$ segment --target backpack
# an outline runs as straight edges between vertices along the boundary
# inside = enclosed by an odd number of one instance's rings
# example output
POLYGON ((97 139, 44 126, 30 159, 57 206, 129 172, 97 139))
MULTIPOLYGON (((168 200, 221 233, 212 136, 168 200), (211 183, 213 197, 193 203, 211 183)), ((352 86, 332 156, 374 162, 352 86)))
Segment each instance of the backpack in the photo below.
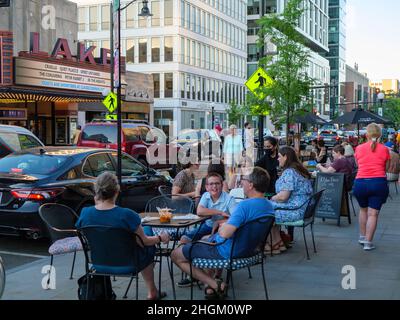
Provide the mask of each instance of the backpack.
POLYGON ((78 279, 78 300, 116 300, 116 295, 112 289, 110 277, 108 276, 102 276, 98 275, 98 276, 89 275, 89 278, 85 275, 78 279), (87 290, 87 281, 89 281, 89 292, 86 298, 87 290))

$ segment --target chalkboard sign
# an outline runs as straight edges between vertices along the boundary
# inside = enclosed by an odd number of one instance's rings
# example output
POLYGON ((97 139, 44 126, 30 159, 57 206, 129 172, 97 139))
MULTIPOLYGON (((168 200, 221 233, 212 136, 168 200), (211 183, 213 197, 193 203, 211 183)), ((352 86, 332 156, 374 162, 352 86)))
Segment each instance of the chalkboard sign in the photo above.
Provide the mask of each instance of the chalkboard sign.
POLYGON ((338 226, 340 223, 340 218, 342 211, 342 201, 347 199, 344 192, 344 186, 345 178, 343 173, 318 173, 316 178, 315 187, 315 192, 325 189, 323 193, 318 206, 316 210, 316 217, 330 219, 336 219, 338 222, 338 226))

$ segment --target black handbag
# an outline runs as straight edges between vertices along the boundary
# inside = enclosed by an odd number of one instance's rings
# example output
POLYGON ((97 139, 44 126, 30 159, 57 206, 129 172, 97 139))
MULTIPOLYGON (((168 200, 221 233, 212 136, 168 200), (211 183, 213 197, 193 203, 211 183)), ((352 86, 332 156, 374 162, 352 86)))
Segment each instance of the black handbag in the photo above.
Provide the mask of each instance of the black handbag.
POLYGON ((78 279, 78 300, 116 300, 116 295, 112 289, 110 277, 106 276, 96 275, 97 276, 89 275, 90 276, 84 275, 78 279), (89 293, 88 290, 88 281, 89 283, 89 293))

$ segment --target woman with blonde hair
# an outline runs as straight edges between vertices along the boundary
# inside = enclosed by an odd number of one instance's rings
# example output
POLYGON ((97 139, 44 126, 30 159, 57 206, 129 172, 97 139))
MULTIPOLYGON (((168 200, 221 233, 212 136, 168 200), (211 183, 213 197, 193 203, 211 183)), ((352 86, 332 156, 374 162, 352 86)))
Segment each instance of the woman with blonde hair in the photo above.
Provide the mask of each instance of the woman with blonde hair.
POLYGON ((376 230, 379 211, 380 211, 382 206, 386 201, 389 194, 389 190, 386 177, 386 169, 387 163, 390 159, 389 149, 379 142, 382 134, 381 129, 377 124, 372 123, 367 126, 367 142, 356 147, 355 158, 358 165, 358 170, 353 189, 353 193, 357 200, 360 206, 359 223, 360 233, 359 242, 367 252, 376 248, 372 243, 373 236, 376 230))
POLYGON ((105 172, 97 177, 94 188, 95 192, 95 206, 89 207, 85 207, 82 211, 79 219, 76 224, 77 229, 87 226, 106 226, 127 229, 135 233, 142 239, 144 246, 141 250, 137 267, 141 273, 146 284, 148 292, 147 297, 148 300, 159 300, 167 295, 163 291, 160 296, 155 284, 153 271, 154 265, 155 245, 161 243, 168 243, 170 236, 166 233, 162 233, 157 236, 150 235, 151 233, 150 229, 144 229, 141 225, 141 218, 136 212, 130 209, 117 206, 116 203, 120 190, 117 177, 112 172, 105 172))

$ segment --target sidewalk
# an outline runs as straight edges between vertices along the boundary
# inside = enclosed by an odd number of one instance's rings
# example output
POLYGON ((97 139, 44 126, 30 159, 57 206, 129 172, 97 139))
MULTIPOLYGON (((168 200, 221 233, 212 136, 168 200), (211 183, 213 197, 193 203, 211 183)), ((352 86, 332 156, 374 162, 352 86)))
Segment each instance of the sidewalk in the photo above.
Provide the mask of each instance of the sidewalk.
MULTIPOLYGON (((317 254, 312 253, 311 237, 309 237, 310 255, 311 261, 306 259, 301 230, 295 229, 296 241, 294 247, 279 255, 268 257, 265 267, 270 299, 386 299, 400 299, 400 253, 399 249, 400 237, 400 195, 395 194, 394 184, 390 186, 392 197, 384 206, 378 221, 378 227, 374 240, 377 249, 366 253, 358 243, 358 217, 352 216, 352 224, 348 226, 347 219, 342 219, 341 226, 337 227, 335 221, 317 219, 315 227, 317 254), (354 266, 356 270, 356 290, 344 290, 341 285, 344 275, 341 268, 346 265, 354 266)), ((74 279, 69 281, 69 275, 73 255, 55 256, 54 263, 56 270, 56 290, 43 290, 41 284, 43 275, 41 271, 43 266, 49 264, 50 259, 42 259, 7 272, 7 281, 3 300, 77 300, 77 279, 84 274, 84 256, 80 252, 77 257, 74 279)), ((233 273, 237 299, 264 299, 260 266, 254 266, 252 270, 253 279, 249 279, 246 269, 233 273)), ((172 299, 171 285, 166 264, 164 264, 162 288, 168 295, 167 299, 172 299)), ((113 286, 118 298, 121 299, 128 283, 128 279, 117 279, 113 286)), ((176 288, 177 299, 190 299, 190 288, 176 288)), ((146 299, 146 292, 143 281, 139 279, 139 299, 146 299)), ((195 299, 203 299, 203 292, 195 286, 194 291, 195 299)), ((134 299, 135 287, 133 283, 127 298, 134 299)), ((175 282, 180 280, 180 271, 175 267, 175 282)), ((155 278, 158 279, 158 264, 155 270, 155 278)), ((307 236, 311 235, 307 227, 307 236)))

